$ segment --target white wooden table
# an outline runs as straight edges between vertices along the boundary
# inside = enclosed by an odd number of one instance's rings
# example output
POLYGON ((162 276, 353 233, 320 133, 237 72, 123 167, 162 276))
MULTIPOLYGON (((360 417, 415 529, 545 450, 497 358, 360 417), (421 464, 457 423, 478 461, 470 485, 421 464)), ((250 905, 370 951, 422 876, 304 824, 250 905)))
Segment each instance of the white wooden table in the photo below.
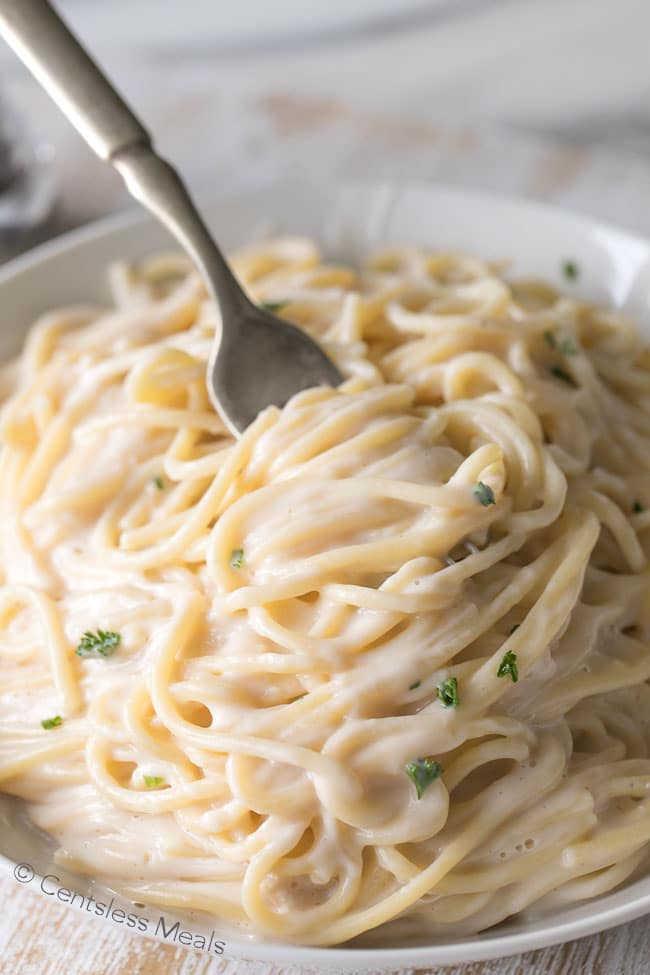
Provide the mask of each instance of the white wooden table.
MULTIPOLYGON (((650 233, 650 167, 643 158, 623 157, 614 152, 566 148, 490 128, 455 129, 443 124, 389 121, 331 103, 316 103, 275 95, 246 101, 221 98, 198 79, 167 91, 164 105, 147 90, 146 73, 130 75, 130 89, 139 92, 139 104, 162 137, 162 146, 189 175, 195 188, 213 195, 274 178, 295 178, 306 172, 313 178, 334 179, 342 175, 435 180, 545 199, 650 233)), ((187 950, 154 943, 50 901, 8 879, 0 879, 0 972, 4 975, 248 975, 298 975, 298 971, 236 962, 227 956, 213 960, 187 950)), ((60 206, 47 231, 59 230, 128 204, 117 177, 97 162, 51 109, 46 99, 33 86, 20 82, 12 89, 17 101, 56 147, 62 178, 60 206)), ((594 937, 505 960, 444 969, 452 975, 639 975, 650 971, 647 921, 641 920, 594 937)))

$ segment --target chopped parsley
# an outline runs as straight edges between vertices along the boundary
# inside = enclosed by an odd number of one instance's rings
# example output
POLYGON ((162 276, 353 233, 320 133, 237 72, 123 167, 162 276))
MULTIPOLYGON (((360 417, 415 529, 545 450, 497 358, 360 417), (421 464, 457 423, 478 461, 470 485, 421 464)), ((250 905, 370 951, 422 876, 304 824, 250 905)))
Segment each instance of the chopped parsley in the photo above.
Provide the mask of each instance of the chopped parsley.
POLYGON ((419 758, 409 763, 405 766, 406 773, 415 785, 418 799, 421 799, 424 792, 432 782, 440 776, 442 772, 442 767, 439 762, 432 759, 423 759, 419 758))
POLYGON ((443 681, 437 688, 438 698, 443 706, 456 708, 459 704, 458 685, 456 677, 450 677, 443 681))
POLYGON ((166 783, 164 777, 156 776, 144 775, 143 777, 145 785, 149 788, 156 788, 166 783))
POLYGON ((501 678, 504 677, 509 676, 514 684, 518 681, 518 672, 517 655, 511 651, 506 651, 497 671, 497 677, 501 678))
POLYGON ((488 506, 496 503, 493 490, 490 486, 479 480, 473 492, 483 506, 488 506))
POLYGON ((565 278, 569 280, 576 280, 580 273, 578 264, 572 260, 565 260, 562 264, 562 270, 565 278))
POLYGON ((59 714, 57 716, 42 720, 41 725, 43 729, 48 730, 56 728, 62 725, 62 718, 59 714))
POLYGON ((635 513, 642 513, 644 510, 642 503, 638 500, 633 501, 632 510, 635 513))
POLYGON ((563 355, 570 356, 576 355, 578 353, 578 349, 571 339, 567 338, 559 340, 559 341, 554 333, 550 331, 545 331, 544 336, 548 344, 551 348, 559 350, 563 355))
POLYGON ((558 365, 554 365, 549 368, 550 372, 554 377, 575 388, 577 385, 573 377, 560 366, 558 365))
POLYGON ((112 655, 120 644, 121 636, 118 632, 104 631, 99 628, 95 634, 89 631, 84 633, 76 651, 77 655, 84 658, 95 657, 101 657, 106 658, 112 655))
POLYGON ((278 312, 288 304, 288 300, 282 300, 280 301, 266 301, 258 303, 258 307, 262 310, 274 314, 278 312))
POLYGON ((153 478, 153 482, 158 490, 164 490, 165 485, 162 475, 158 475, 153 478))
POLYGON ((241 569, 243 565, 244 557, 244 550, 241 548, 232 550, 230 558, 230 565, 232 569, 237 570, 241 569))
POLYGON ((574 343, 569 339, 563 339, 558 346, 559 350, 563 355, 570 356, 576 355, 578 352, 578 350, 574 343))
POLYGON ((421 686, 422 681, 421 680, 417 680, 410 685, 409 686, 409 690, 414 690, 421 686))

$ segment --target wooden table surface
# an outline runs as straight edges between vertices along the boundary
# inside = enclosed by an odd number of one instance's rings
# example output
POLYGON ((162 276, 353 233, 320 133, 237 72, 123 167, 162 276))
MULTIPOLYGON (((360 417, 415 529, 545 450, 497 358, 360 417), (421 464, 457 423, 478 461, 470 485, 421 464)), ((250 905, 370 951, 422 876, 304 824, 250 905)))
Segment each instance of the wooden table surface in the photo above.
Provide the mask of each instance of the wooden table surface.
MULTIPOLYGON (((334 179, 344 175, 399 179, 428 179, 548 200, 645 232, 650 232, 650 167, 644 158, 557 145, 496 129, 457 129, 441 124, 387 120, 359 114, 336 104, 315 104, 278 96, 249 101, 224 101, 203 86, 193 86, 190 77, 180 89, 168 91, 164 104, 143 86, 138 103, 168 151, 199 190, 214 195, 276 178, 334 179)), ((225 954, 221 959, 147 940, 100 919, 80 916, 78 910, 54 902, 9 878, 0 877, 0 975, 235 975, 299 975, 299 970, 236 961, 225 954)), ((13 91, 17 103, 56 149, 61 178, 60 204, 41 237, 127 205, 127 200, 116 176, 96 161, 30 83, 13 91)), ((589 938, 503 960, 437 969, 455 975, 631 975, 650 972, 646 919, 589 938)))
MULTIPOLYGON (((244 962, 224 955, 214 959, 202 953, 178 946, 164 945, 125 931, 104 919, 80 917, 77 909, 52 902, 43 895, 3 878, 0 884, 0 970, 3 975, 281 975, 316 975, 316 969, 287 966, 281 969, 261 962, 244 962)), ((604 933, 562 945, 494 961, 426 970, 426 975, 577 975, 645 975, 650 969, 648 946, 648 920, 642 919, 604 933)), ((412 969, 402 970, 403 975, 411 975, 412 969)), ((425 975, 424 969, 416 975, 425 975)))

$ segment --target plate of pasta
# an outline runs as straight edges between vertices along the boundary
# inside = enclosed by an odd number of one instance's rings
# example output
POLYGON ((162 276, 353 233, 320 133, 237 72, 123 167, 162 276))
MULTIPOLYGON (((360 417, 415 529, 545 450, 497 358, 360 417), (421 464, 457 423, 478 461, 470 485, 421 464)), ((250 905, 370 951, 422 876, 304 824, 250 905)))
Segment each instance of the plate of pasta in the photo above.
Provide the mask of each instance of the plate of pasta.
POLYGON ((422 966, 496 957, 575 938, 650 912, 650 303, 650 246, 640 238, 544 206, 436 186, 267 187, 205 208, 251 298, 308 331, 338 364, 345 378, 341 387, 305 390, 281 408, 267 408, 236 441, 210 407, 204 383, 206 358, 219 317, 197 274, 147 216, 122 215, 49 244, 0 271, 1 504, 0 667, 0 853, 3 868, 33 877, 45 895, 64 888, 66 904, 150 935, 241 957, 352 970, 422 966))

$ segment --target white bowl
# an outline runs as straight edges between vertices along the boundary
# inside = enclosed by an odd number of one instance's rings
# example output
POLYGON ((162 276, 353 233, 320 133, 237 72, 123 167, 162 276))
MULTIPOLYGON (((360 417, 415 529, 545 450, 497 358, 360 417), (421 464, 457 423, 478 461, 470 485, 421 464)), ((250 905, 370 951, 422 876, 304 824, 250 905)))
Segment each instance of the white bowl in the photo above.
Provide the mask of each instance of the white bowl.
MULTIPOLYGON (((321 240, 328 254, 352 261, 383 244, 407 243, 472 252, 488 258, 512 257, 514 273, 537 275, 591 299, 623 309, 635 316, 650 337, 650 244, 641 239, 586 219, 536 204, 425 185, 392 186, 360 184, 334 188, 277 186, 205 206, 204 211, 221 245, 230 248, 276 232, 304 233, 321 240), (581 270, 575 283, 563 281, 562 262, 571 259, 581 270)), ((477 936, 410 946, 309 948, 232 939, 218 921, 213 924, 203 916, 164 913, 166 930, 180 917, 184 930, 209 935, 213 927, 227 943, 224 955, 261 960, 268 964, 297 965, 350 971, 411 968, 480 960, 538 948, 597 932, 650 912, 650 877, 629 882, 614 892, 542 918, 514 920, 477 936)), ((117 257, 139 258, 171 243, 163 230, 144 214, 134 213, 111 218, 56 240, 13 262, 0 270, 0 305, 2 312, 0 359, 19 351, 27 328, 38 313, 66 303, 107 301, 105 266, 117 257)), ((61 885, 99 899, 101 886, 51 866, 52 844, 26 824, 18 802, 0 794, 0 866, 12 873, 20 863, 29 863, 36 873, 29 885, 38 890, 41 875, 55 873, 61 885)), ((154 936, 160 910, 138 911, 149 920, 149 934, 154 936)), ((134 909, 117 897, 114 904, 134 909)), ((31 875, 23 870, 22 882, 31 875)))

